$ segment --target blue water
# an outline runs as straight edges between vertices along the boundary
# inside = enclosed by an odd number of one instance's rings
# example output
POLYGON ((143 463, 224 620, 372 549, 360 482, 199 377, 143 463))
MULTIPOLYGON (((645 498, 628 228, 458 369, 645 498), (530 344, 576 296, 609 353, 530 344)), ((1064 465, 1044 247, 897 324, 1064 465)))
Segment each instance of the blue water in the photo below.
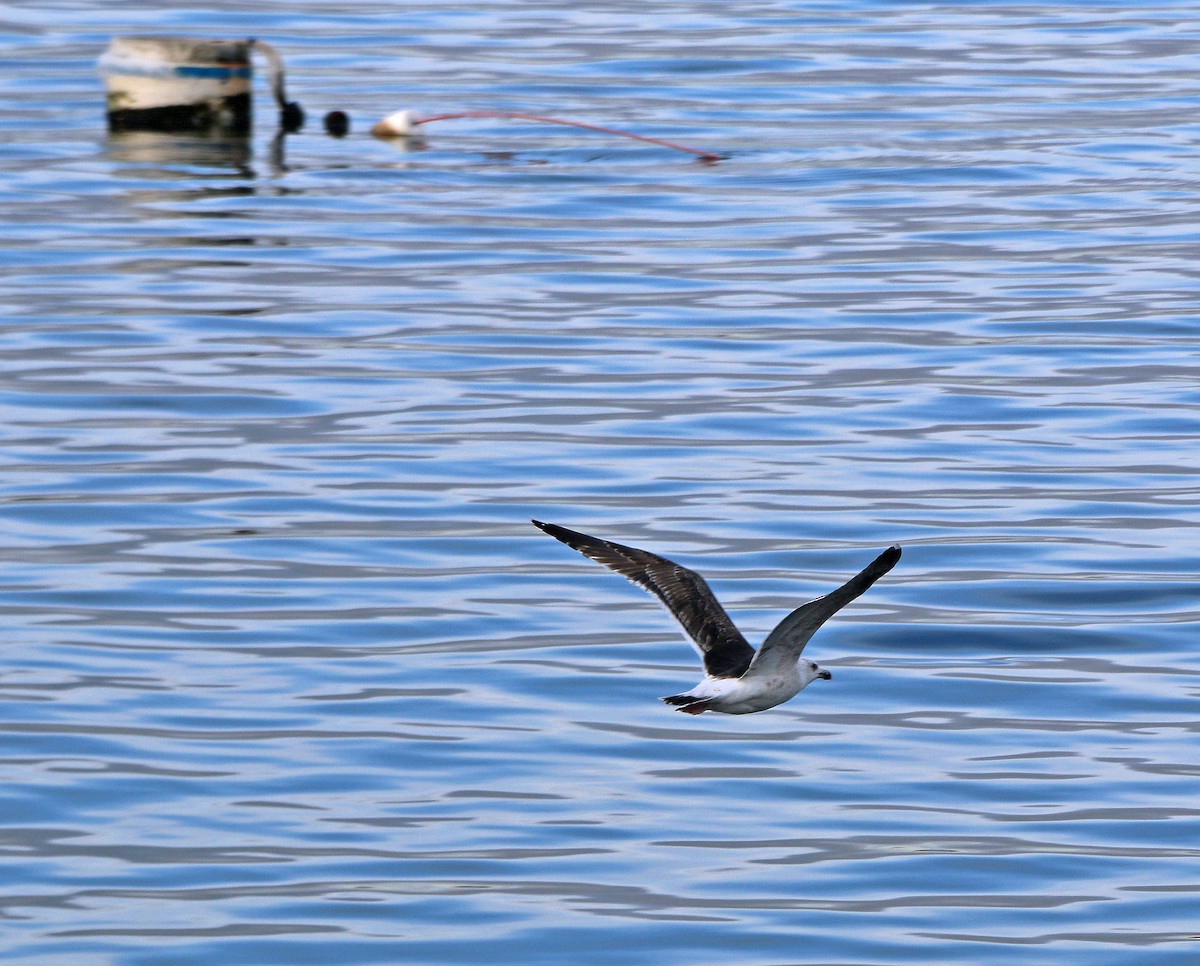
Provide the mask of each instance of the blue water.
POLYGON ((205 5, 9 3, 0 14, 0 244, 3 248, 0 765, 0 960, 60 964, 541 963, 1184 964, 1200 958, 1200 549, 1199 98, 1195 4, 610 3, 221 2, 205 5), (818 634, 807 654, 834 672, 787 705, 752 717, 680 716, 656 701, 697 681, 696 658, 652 599, 530 527, 533 516, 660 552, 702 572, 754 642, 793 606, 840 583, 893 541, 905 547, 900 565, 818 634), (309 125, 280 144, 263 84, 251 142, 106 135, 96 60, 111 36, 147 32, 262 37, 280 48, 309 125), (486 108, 579 118, 728 155, 721 164, 577 129, 480 120, 430 124, 423 147, 375 141, 368 126, 401 107, 427 114, 486 108), (326 137, 319 118, 335 107, 352 115, 348 138, 326 137))

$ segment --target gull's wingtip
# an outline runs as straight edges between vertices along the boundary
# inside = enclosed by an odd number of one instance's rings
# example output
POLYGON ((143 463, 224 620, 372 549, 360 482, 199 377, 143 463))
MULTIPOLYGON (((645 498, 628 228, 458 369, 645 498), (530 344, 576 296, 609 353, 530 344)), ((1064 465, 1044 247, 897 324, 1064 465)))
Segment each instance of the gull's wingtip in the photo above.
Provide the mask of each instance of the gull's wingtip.
POLYGON ((902 549, 898 544, 894 544, 881 553, 875 563, 886 570, 892 569, 902 556, 902 549))
POLYGON ((570 546, 574 547, 573 541, 580 538, 589 539, 584 535, 552 523, 548 523, 531 518, 531 523, 546 534, 570 546))

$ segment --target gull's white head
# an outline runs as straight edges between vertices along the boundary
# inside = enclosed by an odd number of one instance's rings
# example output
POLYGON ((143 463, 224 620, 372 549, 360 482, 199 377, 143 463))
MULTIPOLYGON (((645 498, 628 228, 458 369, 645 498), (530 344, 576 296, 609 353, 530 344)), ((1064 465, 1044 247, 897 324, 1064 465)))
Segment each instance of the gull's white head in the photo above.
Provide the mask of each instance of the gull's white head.
POLYGON ((830 680, 832 676, 830 671, 817 665, 817 664, 802 658, 798 662, 798 669, 806 685, 817 679, 830 680))

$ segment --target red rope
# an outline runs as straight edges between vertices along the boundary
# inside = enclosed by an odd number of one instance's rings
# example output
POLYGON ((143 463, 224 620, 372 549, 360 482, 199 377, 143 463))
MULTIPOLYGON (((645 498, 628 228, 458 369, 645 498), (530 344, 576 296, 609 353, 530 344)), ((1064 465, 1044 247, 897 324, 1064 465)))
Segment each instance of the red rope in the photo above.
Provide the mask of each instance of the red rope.
POLYGON ((640 141, 696 155, 704 161, 713 162, 724 160, 720 155, 692 148, 665 140, 583 122, 518 112, 483 110, 451 113, 433 116, 415 121, 414 124, 421 125, 438 121, 468 118, 502 118, 565 125, 640 141))

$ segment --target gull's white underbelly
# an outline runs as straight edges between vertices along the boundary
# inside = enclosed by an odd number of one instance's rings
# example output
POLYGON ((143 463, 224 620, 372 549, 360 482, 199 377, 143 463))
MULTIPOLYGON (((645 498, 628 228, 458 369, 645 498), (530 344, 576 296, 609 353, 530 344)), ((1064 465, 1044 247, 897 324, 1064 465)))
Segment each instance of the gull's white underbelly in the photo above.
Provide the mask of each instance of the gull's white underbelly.
POLYGON ((811 681, 805 679, 793 668, 786 672, 751 678, 706 678, 686 694, 707 702, 707 710, 729 714, 745 714, 766 710, 789 700, 801 691, 811 681))

